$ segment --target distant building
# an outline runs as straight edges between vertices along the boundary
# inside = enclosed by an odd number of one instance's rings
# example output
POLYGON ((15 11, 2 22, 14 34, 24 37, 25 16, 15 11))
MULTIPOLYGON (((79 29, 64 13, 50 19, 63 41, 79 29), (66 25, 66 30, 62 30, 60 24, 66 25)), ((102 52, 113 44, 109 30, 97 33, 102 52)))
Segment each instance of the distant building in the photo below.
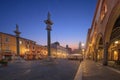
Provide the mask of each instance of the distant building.
POLYGON ((79 41, 78 48, 73 50, 72 53, 75 54, 82 54, 82 50, 84 49, 84 45, 83 47, 81 41, 80 43, 79 41))
POLYGON ((66 44, 66 48, 68 52, 68 54, 72 54, 72 49, 67 45, 66 44))
MULTIPOLYGON (((59 42, 55 42, 51 44, 51 48, 54 48, 55 49, 54 54, 55 57, 60 58, 67 58, 68 52, 68 50, 64 47, 60 46, 60 43, 59 42)), ((53 53, 53 52, 52 51, 52 53, 53 53)))

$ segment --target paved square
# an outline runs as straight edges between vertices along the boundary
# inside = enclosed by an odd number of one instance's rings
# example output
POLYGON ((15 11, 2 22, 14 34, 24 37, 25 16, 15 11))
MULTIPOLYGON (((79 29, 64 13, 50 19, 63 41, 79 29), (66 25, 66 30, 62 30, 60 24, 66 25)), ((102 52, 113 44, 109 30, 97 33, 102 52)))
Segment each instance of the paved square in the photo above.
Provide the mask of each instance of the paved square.
POLYGON ((56 59, 55 62, 55 64, 47 64, 42 62, 41 60, 37 61, 28 61, 20 63, 10 63, 9 62, 8 67, 0 68, 0 80, 73 80, 74 78, 80 63, 79 61, 72 60, 68 60, 56 59))

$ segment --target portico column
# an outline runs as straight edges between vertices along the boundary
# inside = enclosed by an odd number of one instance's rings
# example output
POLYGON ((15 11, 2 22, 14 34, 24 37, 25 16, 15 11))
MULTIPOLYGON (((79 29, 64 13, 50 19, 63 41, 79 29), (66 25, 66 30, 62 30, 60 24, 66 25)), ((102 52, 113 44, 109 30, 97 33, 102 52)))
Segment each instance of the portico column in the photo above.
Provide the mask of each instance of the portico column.
POLYGON ((106 42, 104 46, 104 52, 103 61, 103 65, 106 66, 108 65, 108 42, 106 42))
POLYGON ((95 62, 97 62, 97 59, 98 49, 95 49, 95 62))

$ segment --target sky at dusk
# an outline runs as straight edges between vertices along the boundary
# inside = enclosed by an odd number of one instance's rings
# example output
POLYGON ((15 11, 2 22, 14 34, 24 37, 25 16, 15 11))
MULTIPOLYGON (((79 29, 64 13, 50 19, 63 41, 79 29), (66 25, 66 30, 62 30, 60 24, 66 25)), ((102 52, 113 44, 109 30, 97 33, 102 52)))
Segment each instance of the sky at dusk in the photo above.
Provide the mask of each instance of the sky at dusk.
POLYGON ((91 26, 95 10, 97 2, 97 0, 0 0, 0 32, 8 33, 11 34, 15 35, 13 31, 15 30, 16 24, 18 24, 21 32, 21 34, 20 36, 37 42, 37 44, 44 45, 48 44, 47 43, 47 31, 45 30, 46 26, 45 22, 43 21, 47 19, 47 15, 48 11, 49 11, 51 15, 51 19, 54 24, 52 26, 51 37, 51 41, 52 43, 56 41, 60 42, 60 45, 64 46, 67 44, 72 48, 77 48, 80 41, 85 43, 86 41, 87 34, 88 30, 91 26))

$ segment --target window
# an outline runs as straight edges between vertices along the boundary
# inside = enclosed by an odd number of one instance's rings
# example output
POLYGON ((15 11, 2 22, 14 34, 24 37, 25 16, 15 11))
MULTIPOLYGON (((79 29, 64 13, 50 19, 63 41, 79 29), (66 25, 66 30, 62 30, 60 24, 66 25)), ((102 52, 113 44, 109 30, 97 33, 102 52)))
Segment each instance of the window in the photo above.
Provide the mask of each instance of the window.
POLYGON ((20 45, 22 44, 22 41, 19 41, 20 45))
POLYGON ((6 51, 10 50, 9 46, 6 46, 6 51))
POLYGON ((36 49, 34 47, 33 45, 33 49, 36 49))
POLYGON ((29 41, 27 41, 27 44, 29 44, 29 41))
POLYGON ((100 16, 101 22, 103 20, 107 12, 107 5, 104 0, 101 10, 100 16))
POLYGON ((31 45, 26 45, 26 49, 27 47, 29 50, 30 46, 31 45))
POLYGON ((5 42, 9 42, 9 38, 7 37, 6 36, 5 42))

